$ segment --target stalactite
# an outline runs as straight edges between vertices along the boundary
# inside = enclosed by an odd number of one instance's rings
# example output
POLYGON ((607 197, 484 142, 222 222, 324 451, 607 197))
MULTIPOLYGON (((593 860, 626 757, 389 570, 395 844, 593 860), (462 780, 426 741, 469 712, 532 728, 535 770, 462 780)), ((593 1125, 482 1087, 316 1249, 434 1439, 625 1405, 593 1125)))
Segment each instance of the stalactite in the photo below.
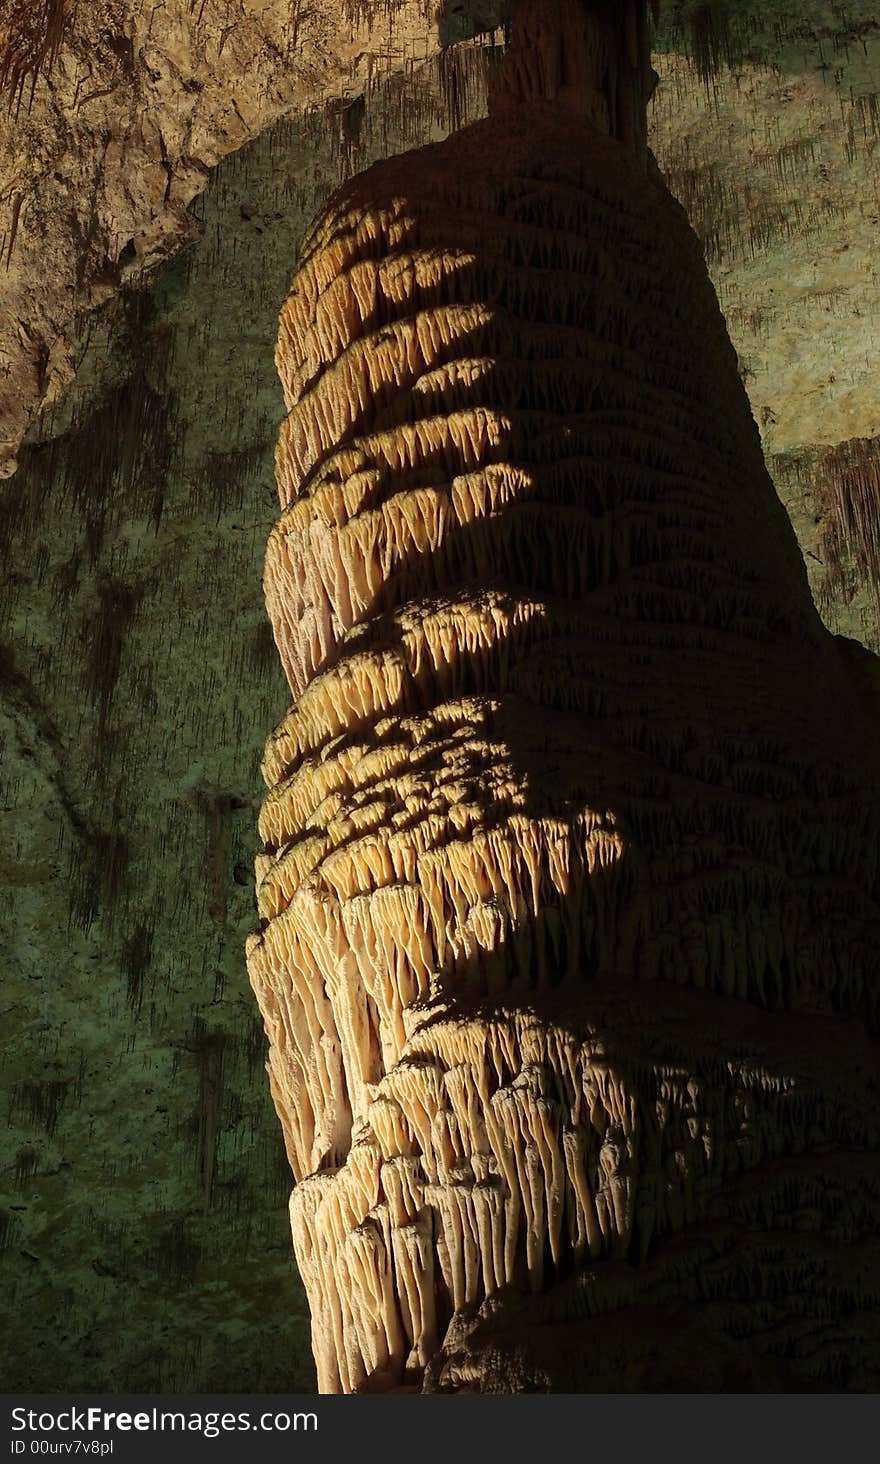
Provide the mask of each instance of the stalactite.
POLYGON ((0 22, 0 93, 7 95, 11 106, 15 111, 20 107, 29 87, 34 88, 40 72, 51 67, 60 47, 66 18, 76 0, 11 0, 10 6, 0 22))
POLYGON ((872 598, 877 625, 880 630, 880 438, 852 439, 822 453, 813 471, 818 489, 818 506, 822 519, 820 545, 828 576, 828 587, 832 592, 843 585, 847 573, 845 558, 849 557, 859 577, 868 585, 872 598))

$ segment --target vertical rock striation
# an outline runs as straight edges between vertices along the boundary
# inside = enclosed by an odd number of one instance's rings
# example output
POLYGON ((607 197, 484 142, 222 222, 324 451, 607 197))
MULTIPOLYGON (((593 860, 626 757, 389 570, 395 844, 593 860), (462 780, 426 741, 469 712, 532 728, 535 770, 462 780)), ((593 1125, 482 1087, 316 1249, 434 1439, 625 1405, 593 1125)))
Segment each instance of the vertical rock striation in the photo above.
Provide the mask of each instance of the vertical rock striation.
MULTIPOLYGON (((311 1304, 320 1389, 493 1389, 675 1386, 652 1359, 670 1307, 677 1308, 679 1361, 689 1386, 749 1386, 750 1358, 764 1353, 788 1380, 863 1376, 873 1331, 846 1326, 847 1308, 877 1306, 867 1256, 880 1205, 875 1047, 880 991, 877 761, 864 691, 815 613, 792 531, 774 492, 700 248, 681 210, 651 172, 630 107, 597 105, 613 71, 590 40, 575 89, 585 106, 509 67, 492 116, 444 142, 374 167, 338 193, 308 238, 281 320, 277 359, 288 408, 275 461, 282 510, 269 542, 263 583, 294 705, 267 743, 258 884, 262 929, 249 943, 249 968, 270 1038, 270 1079, 297 1184, 290 1204, 296 1256, 311 1304), (823 1359, 810 1343, 820 1326, 832 1340, 823 1359)), ((636 29, 630 75, 647 80, 643 33, 636 29)))

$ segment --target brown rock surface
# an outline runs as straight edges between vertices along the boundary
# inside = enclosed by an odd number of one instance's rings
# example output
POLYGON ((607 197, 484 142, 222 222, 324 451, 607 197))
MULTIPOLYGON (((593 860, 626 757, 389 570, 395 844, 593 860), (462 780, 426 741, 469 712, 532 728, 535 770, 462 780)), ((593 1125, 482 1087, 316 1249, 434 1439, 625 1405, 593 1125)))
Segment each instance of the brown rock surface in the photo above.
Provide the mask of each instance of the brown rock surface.
POLYGON ((18 444, 35 413, 57 400, 73 376, 72 335, 76 320, 112 295, 130 271, 165 258, 192 234, 186 211, 215 163, 284 116, 344 96, 358 96, 378 78, 428 58, 439 44, 433 4, 418 0, 348 6, 333 0, 307 5, 289 0, 206 0, 202 3, 163 5, 147 0, 77 0, 68 10, 58 50, 0 119, 0 476, 14 472, 18 444))

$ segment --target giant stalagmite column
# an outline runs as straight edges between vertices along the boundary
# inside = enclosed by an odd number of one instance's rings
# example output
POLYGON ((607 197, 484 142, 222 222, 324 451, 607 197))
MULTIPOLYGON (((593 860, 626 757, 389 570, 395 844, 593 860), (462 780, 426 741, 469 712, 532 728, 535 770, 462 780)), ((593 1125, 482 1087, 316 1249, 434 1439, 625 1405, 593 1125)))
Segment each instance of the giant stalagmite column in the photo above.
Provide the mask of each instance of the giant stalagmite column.
POLYGON ((826 633, 812 604, 794 535, 770 483, 730 342, 694 236, 646 153, 645 112, 652 80, 643 0, 559 0, 521 4, 490 117, 439 144, 378 165, 340 190, 309 235, 282 315, 277 357, 288 409, 276 454, 281 513, 268 545, 264 588, 294 704, 267 744, 258 882, 262 927, 248 960, 270 1040, 270 1081, 296 1180, 291 1209, 295 1253, 311 1304, 320 1389, 769 1388, 864 1378, 871 1361, 877 1302, 878 1140, 878 763, 868 709, 876 663, 826 633))

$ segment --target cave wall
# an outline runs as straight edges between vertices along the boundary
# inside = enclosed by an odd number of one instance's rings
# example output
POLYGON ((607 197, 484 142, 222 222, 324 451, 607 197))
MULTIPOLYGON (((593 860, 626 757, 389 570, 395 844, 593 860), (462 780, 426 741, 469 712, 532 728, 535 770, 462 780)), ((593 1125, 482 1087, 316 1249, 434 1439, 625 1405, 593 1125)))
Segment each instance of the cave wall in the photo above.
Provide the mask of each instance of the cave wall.
MULTIPOLYGON (((7 571, 0 603, 3 838, 0 908, 8 958, 3 995, 7 1121, 0 1186, 0 1261, 5 1306, 28 1327, 4 1328, 0 1369, 10 1389, 310 1389, 314 1382, 303 1296, 292 1271, 286 1213, 289 1177, 263 1071, 265 1042, 244 971, 243 941, 254 922, 252 874, 262 741, 285 707, 283 682, 265 620, 260 581, 265 540, 276 509, 271 457, 282 405, 272 360, 277 318, 303 228, 343 172, 436 135, 483 110, 483 57, 440 63, 311 119, 277 121, 199 180, 202 196, 179 214, 178 238, 193 241, 161 269, 148 249, 125 267, 100 311, 65 318, 75 374, 74 386, 33 427, 0 503, 7 571)), ((880 32, 865 3, 842 16, 811 0, 796 13, 778 3, 726 17, 718 6, 682 8, 659 38, 652 145, 703 239, 777 485, 793 519, 831 627, 878 646, 870 577, 844 543, 826 563, 836 482, 857 457, 866 482, 879 429, 872 390, 880 287, 870 244, 877 214, 880 32)), ((50 259, 29 267, 51 282, 50 259)))
POLYGON ((880 333, 880 270, 876 242, 880 228, 880 23, 871 0, 856 0, 844 7, 807 0, 730 0, 730 4, 692 4, 672 4, 654 61, 661 80, 653 104, 652 141, 670 186, 686 207, 702 241, 761 434, 768 465, 799 536, 815 597, 830 627, 879 650, 876 541, 880 499, 880 410, 875 382, 880 333), (841 533, 837 488, 845 501, 869 496, 863 532, 841 533))

